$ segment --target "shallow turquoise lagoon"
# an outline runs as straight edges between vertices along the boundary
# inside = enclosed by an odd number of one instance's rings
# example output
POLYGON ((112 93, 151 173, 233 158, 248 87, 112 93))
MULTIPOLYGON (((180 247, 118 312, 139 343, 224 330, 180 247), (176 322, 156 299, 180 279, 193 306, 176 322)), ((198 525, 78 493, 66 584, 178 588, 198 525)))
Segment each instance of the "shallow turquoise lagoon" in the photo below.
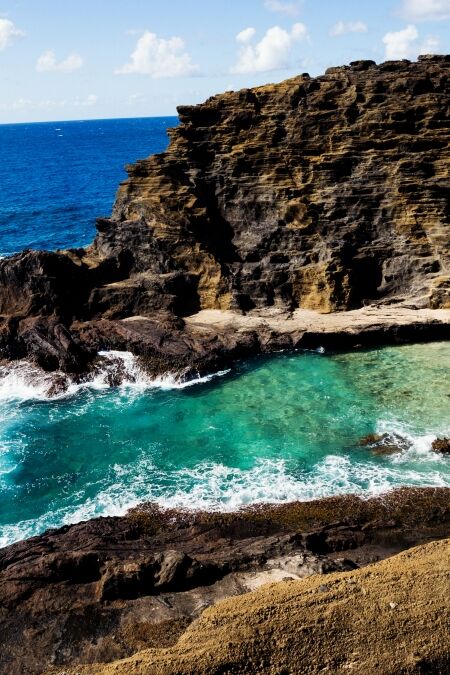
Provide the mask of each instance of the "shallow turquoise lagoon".
POLYGON ((450 460, 430 450, 435 436, 450 435, 450 343, 402 346, 340 354, 306 352, 255 359, 235 367, 232 371, 188 387, 166 380, 155 384, 138 373, 130 355, 119 355, 131 372, 128 383, 113 389, 96 380, 88 386, 72 387, 65 395, 53 400, 46 398, 42 383, 20 375, 20 371, 2 371, 0 381, 0 541, 2 545, 53 527, 100 515, 119 514, 142 500, 153 500, 163 505, 193 508, 234 509, 251 502, 301 500, 351 492, 366 494, 379 493, 400 485, 450 486, 450 460), (357 443, 362 436, 374 433, 393 432, 402 438, 403 452, 381 457, 357 443))

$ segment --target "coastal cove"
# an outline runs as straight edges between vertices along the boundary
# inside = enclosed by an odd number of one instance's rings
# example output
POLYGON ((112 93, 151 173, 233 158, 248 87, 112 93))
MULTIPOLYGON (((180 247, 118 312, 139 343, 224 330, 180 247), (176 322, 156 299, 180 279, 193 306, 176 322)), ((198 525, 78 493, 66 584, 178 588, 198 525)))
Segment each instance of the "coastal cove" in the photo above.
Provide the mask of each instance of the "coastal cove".
POLYGON ((328 354, 323 349, 255 358, 238 363, 232 370, 186 382, 167 376, 154 380, 144 373, 131 353, 104 353, 103 367, 89 380, 52 395, 49 386, 53 379, 23 364, 2 371, 0 379, 0 404, 3 421, 0 439, 1 522, 0 541, 3 546, 47 529, 103 515, 121 515, 141 502, 154 501, 162 507, 230 511, 255 503, 309 500, 350 493, 373 496, 401 486, 450 487, 450 457, 431 450, 432 440, 449 435, 450 347, 448 341, 328 354), (109 386, 114 379, 122 379, 121 386, 109 386))
POLYGON ((354 61, 313 78, 306 72, 281 82, 217 94, 198 105, 178 105, 178 117, 0 126, 13 165, 0 167, 0 402, 0 673, 11 675, 171 674, 275 673, 397 675, 449 672, 450 376, 449 135, 450 55, 419 55, 418 60, 354 61))

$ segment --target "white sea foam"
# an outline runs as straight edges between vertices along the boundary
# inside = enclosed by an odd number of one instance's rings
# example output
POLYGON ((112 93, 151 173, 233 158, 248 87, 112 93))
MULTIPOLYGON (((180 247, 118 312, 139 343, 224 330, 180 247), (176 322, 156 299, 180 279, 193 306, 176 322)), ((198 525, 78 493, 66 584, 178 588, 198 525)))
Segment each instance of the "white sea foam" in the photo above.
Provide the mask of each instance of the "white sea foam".
POLYGON ((405 446, 402 452, 393 454, 388 458, 393 465, 404 464, 413 461, 429 461, 437 464, 449 461, 444 455, 434 451, 432 448, 432 442, 439 436, 450 436, 450 426, 446 420, 443 420, 443 425, 437 430, 429 430, 425 433, 419 434, 412 432, 407 425, 394 419, 379 420, 376 429, 377 434, 394 434, 402 440, 405 446))
POLYGON ((48 397, 48 393, 52 388, 54 381, 54 376, 46 373, 29 363, 25 361, 19 361, 6 366, 0 366, 0 401, 6 401, 15 400, 19 401, 28 400, 42 400, 48 397))
POLYGON ((204 384, 218 377, 222 377, 230 372, 230 369, 225 369, 211 374, 184 379, 184 375, 179 375, 169 374, 158 377, 150 381, 149 386, 155 388, 159 388, 164 390, 177 389, 183 389, 200 384, 204 384))
POLYGON ((230 370, 223 370, 209 375, 193 377, 188 377, 184 374, 167 374, 163 376, 152 378, 139 367, 138 358, 131 353, 124 351, 100 351, 99 356, 99 362, 94 371, 77 381, 61 371, 47 373, 28 361, 23 360, 0 366, 0 401, 55 400, 73 395, 84 389, 102 390, 117 386, 138 390, 153 389, 157 388, 166 390, 173 389, 181 389, 208 382, 213 378, 225 375, 230 370))
POLYGON ((221 464, 204 462, 192 468, 184 468, 174 472, 163 471, 154 466, 147 457, 126 466, 116 464, 104 485, 98 485, 98 491, 95 497, 86 499, 81 492, 70 497, 76 502, 40 516, 36 519, 2 527, 0 531, 0 546, 31 536, 51 527, 74 523, 100 516, 115 516, 125 514, 127 510, 145 501, 153 501, 165 508, 180 508, 189 510, 234 511, 244 506, 261 503, 284 503, 298 500, 307 501, 340 494, 358 494, 365 497, 380 495, 402 485, 426 487, 450 487, 450 480, 448 472, 438 470, 423 472, 419 470, 401 468, 392 463, 354 462, 347 456, 329 455, 307 472, 291 472, 284 460, 260 460, 251 468, 246 470, 221 464))

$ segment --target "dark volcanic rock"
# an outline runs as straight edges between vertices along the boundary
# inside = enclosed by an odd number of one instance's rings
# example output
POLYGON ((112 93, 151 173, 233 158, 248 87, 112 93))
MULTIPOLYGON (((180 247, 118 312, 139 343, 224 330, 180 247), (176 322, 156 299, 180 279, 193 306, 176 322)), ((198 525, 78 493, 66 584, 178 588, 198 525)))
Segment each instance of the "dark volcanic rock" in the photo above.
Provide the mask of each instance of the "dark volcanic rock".
POLYGON ((411 442, 407 439, 396 433, 385 433, 381 434, 370 434, 360 439, 358 445, 362 447, 367 447, 374 455, 387 456, 400 453, 405 450, 409 449, 411 446, 411 442))
POLYGON ((403 489, 376 499, 363 499, 347 496, 312 502, 256 507, 232 514, 162 511, 152 505, 142 505, 122 518, 101 518, 51 531, 0 550, 0 672, 15 675, 40 673, 55 665, 108 662, 148 647, 173 644, 190 621, 198 616, 204 608, 226 597, 241 594, 270 581, 350 570, 430 539, 448 536, 450 519, 449 489, 403 489))
POLYGON ((134 241, 136 228, 147 226, 146 247, 134 256, 133 271, 149 270, 149 249, 151 253, 151 271, 158 275, 177 268, 195 275, 200 308, 253 308, 275 304, 289 308, 301 307, 326 311, 355 307, 375 299, 408 296, 424 305, 443 306, 448 302, 448 197, 449 183, 445 168, 449 138, 447 126, 450 64, 446 58, 380 65, 368 64, 337 68, 316 79, 301 76, 282 83, 213 97, 203 105, 179 107, 181 126, 171 131, 171 145, 166 153, 142 161, 129 168, 130 177, 119 190, 110 227, 100 233, 94 247, 103 256, 127 246, 129 227, 134 241))
MULTIPOLYGON (((330 312, 376 303, 408 302, 412 307, 449 308, 449 139, 450 61, 448 57, 420 57, 418 63, 357 61, 348 66, 332 68, 318 79, 303 75, 281 83, 219 95, 198 106, 179 107, 180 125, 171 131, 169 150, 128 167, 129 177, 119 189, 112 217, 97 220, 98 234, 91 248, 53 253, 28 251, 0 262, 0 350, 5 358, 32 357, 46 369, 84 370, 98 348, 126 348, 143 353, 169 368, 181 364, 209 366, 219 354, 240 352, 228 343, 213 346, 210 337, 195 340, 182 323, 172 327, 173 341, 164 339, 156 325, 169 315, 181 318, 206 309, 245 311, 273 307, 286 312, 299 308, 330 312), (124 319, 135 316, 154 319, 140 334, 122 323, 124 319)), ((251 344, 241 345, 243 353, 261 348, 258 334, 251 344)))

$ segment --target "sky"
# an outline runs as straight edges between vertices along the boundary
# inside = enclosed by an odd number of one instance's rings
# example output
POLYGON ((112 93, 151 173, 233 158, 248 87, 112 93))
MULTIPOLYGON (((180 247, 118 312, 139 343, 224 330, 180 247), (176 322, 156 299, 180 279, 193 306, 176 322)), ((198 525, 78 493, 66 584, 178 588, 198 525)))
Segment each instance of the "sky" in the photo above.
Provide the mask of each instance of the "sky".
POLYGON ((80 119, 162 116, 176 115, 176 105, 198 103, 219 92, 279 81, 303 72, 318 76, 329 66, 342 65, 358 59, 372 59, 377 62, 401 58, 416 59, 419 53, 450 53, 450 0, 226 0, 75 0, 0 0, 0 123, 80 119))

